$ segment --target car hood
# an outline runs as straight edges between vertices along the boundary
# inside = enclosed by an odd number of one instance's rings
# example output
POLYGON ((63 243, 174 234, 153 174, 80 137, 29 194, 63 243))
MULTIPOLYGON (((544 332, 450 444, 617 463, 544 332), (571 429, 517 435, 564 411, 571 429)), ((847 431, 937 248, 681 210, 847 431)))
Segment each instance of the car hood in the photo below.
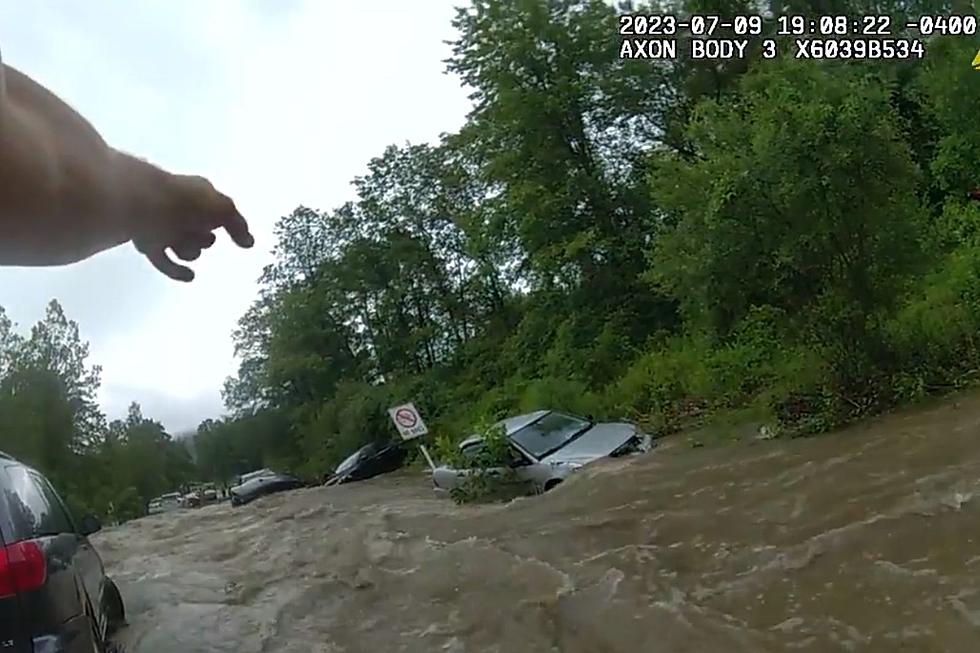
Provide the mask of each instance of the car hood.
POLYGON ((634 424, 626 423, 599 423, 554 453, 541 460, 544 463, 573 463, 584 464, 608 456, 624 445, 634 436, 641 434, 634 424))

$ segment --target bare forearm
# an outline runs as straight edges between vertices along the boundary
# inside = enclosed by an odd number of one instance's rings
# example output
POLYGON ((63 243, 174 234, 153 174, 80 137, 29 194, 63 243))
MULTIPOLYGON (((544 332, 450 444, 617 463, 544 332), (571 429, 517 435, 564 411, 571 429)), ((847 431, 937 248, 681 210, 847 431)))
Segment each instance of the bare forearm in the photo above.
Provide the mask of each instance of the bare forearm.
POLYGON ((86 148, 66 148, 59 145, 54 136, 32 121, 15 105, 7 117, 0 141, 0 264, 63 264, 80 260, 109 246, 123 243, 128 239, 122 215, 122 202, 116 190, 119 173, 116 153, 97 142, 86 148), (46 234, 42 240, 35 236, 40 233, 46 234))
POLYGON ((126 240, 118 191, 118 154, 109 147, 94 128, 69 106, 22 74, 5 65, 6 93, 2 100, 0 134, 0 232, 4 237, 0 261, 26 265, 36 258, 44 264, 74 262, 105 248, 106 239, 120 244, 126 240), (50 237, 41 243, 30 237, 38 228, 51 229, 50 237), (58 253, 72 238, 76 244, 70 252, 58 253), (97 233, 90 229, 95 221, 100 225, 97 233))
POLYGON ((113 149, 81 115, 31 78, 0 62, 4 88, 0 89, 0 264, 29 265, 55 265, 77 261, 131 240, 159 270, 176 279, 188 281, 194 277, 190 269, 171 262, 165 251, 169 247, 184 260, 193 260, 214 243, 214 229, 225 228, 239 246, 250 247, 253 241, 245 221, 231 200, 201 177, 172 174, 134 156, 113 149))

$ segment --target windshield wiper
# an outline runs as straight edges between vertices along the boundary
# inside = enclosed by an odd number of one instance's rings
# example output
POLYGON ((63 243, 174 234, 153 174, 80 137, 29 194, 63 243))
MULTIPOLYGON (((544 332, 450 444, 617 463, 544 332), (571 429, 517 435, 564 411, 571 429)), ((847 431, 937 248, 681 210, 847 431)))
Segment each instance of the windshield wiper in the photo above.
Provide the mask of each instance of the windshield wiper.
POLYGON ((593 427, 593 423, 589 422, 582 428, 575 432, 560 444, 553 448, 538 456, 539 460, 544 459, 562 449, 588 431, 593 427))

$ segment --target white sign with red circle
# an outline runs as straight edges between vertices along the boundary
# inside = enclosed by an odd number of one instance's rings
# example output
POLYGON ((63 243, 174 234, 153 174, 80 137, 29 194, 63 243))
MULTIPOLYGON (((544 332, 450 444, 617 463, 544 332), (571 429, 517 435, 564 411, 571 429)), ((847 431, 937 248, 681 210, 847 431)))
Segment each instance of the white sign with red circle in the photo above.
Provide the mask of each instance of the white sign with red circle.
POLYGON ((413 403, 409 403, 391 408, 388 411, 393 422, 404 440, 409 440, 426 435, 428 431, 418 412, 413 403))

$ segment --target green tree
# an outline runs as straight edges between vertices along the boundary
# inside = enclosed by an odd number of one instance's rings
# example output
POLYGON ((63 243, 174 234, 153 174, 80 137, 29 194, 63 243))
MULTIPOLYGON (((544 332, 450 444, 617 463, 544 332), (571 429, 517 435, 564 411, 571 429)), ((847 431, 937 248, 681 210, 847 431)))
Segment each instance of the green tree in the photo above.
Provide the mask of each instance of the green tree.
POLYGON ((708 101, 700 106, 690 134, 701 155, 694 161, 668 156, 659 157, 653 181, 657 198, 664 209, 662 233, 654 250, 652 275, 682 302, 687 318, 724 336, 756 305, 771 305, 798 317, 811 336, 830 345, 844 347, 840 361, 863 359, 876 314, 894 299, 919 252, 922 216, 915 191, 919 177, 889 101, 888 89, 878 80, 846 66, 809 66, 786 60, 760 68, 746 77, 737 101, 727 104, 708 101))
POLYGON ((108 425, 96 401, 100 369, 88 362, 88 344, 81 339, 78 325, 67 317, 58 302, 51 301, 43 319, 33 326, 28 337, 22 337, 0 308, 0 448, 39 469, 51 479, 77 516, 90 511, 114 522, 142 515, 147 501, 154 495, 171 490, 197 473, 184 446, 172 440, 159 423, 145 418, 134 403, 127 418, 108 425))

